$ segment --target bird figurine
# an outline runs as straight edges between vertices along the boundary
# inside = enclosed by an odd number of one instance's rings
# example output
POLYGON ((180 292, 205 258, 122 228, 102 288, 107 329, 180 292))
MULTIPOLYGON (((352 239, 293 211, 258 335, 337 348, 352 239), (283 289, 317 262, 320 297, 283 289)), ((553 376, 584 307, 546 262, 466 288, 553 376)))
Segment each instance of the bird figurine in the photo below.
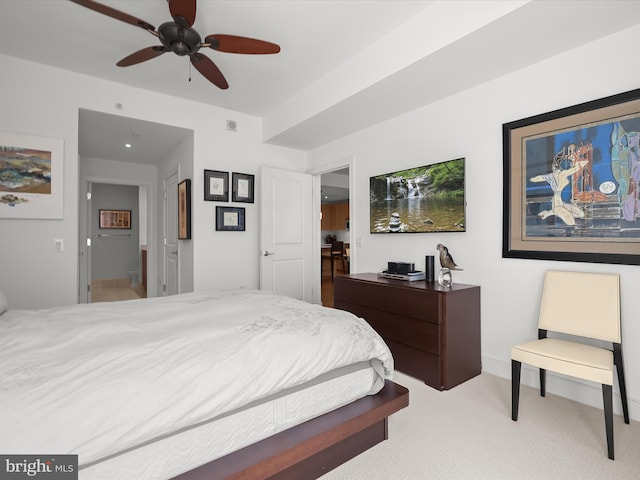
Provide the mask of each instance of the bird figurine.
POLYGON ((436 248, 439 252, 439 260, 442 268, 447 268, 450 270, 464 270, 457 266, 453 258, 449 252, 446 246, 442 244, 437 244, 436 248))

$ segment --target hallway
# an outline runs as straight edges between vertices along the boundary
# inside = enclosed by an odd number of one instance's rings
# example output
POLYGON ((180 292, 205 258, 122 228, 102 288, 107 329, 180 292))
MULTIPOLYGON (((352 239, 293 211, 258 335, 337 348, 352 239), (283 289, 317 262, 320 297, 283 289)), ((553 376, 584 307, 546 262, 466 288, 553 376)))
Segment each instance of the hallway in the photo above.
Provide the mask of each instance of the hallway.
POLYGON ((97 280, 92 281, 91 286, 91 303, 106 302, 125 300, 144 298, 147 296, 146 291, 142 283, 138 283, 135 287, 131 287, 130 281, 127 277, 126 279, 119 279, 97 280))

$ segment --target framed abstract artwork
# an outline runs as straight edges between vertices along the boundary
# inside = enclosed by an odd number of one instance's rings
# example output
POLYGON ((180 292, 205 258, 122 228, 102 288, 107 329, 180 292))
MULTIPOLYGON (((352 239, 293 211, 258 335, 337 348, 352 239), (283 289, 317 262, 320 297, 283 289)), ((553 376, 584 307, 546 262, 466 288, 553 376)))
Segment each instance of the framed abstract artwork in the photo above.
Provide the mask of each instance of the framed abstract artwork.
POLYGON ((620 264, 640 264, 640 89, 638 89, 508 123, 503 125, 503 257, 620 264))
POLYGON ((0 218, 45 219, 63 219, 63 191, 64 167, 63 163, 64 147, 64 140, 5 132, 0 132, 0 218))

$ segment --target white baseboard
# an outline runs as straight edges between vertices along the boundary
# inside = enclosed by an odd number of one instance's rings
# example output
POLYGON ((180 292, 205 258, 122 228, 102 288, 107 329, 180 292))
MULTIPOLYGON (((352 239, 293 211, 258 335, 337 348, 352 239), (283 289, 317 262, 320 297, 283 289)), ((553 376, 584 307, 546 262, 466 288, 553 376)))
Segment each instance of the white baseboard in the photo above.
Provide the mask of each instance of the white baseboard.
MULTIPOLYGON (((603 408, 602 390, 599 384, 586 382, 570 377, 561 375, 548 371, 546 390, 549 393, 564 397, 599 409, 603 408)), ((482 356, 482 371, 511 380, 511 361, 506 361, 485 356, 482 356)), ((527 365, 523 363, 521 373, 521 384, 530 386, 539 389, 539 376, 538 369, 527 365)), ((640 399, 630 397, 627 390, 630 420, 640 421, 640 399)), ((613 391, 613 407, 615 415, 622 415, 622 405, 617 381, 613 391)))

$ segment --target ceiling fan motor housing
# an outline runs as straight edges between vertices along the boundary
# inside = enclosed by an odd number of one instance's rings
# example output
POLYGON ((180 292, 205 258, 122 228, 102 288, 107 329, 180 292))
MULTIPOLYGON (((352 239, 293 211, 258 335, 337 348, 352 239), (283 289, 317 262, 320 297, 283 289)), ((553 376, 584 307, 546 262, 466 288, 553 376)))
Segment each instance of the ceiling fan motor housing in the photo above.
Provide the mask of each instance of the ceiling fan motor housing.
POLYGON ((193 28, 180 26, 175 22, 165 22, 158 29, 158 36, 163 45, 178 55, 182 56, 187 55, 191 55, 197 52, 201 46, 201 37, 193 28))

